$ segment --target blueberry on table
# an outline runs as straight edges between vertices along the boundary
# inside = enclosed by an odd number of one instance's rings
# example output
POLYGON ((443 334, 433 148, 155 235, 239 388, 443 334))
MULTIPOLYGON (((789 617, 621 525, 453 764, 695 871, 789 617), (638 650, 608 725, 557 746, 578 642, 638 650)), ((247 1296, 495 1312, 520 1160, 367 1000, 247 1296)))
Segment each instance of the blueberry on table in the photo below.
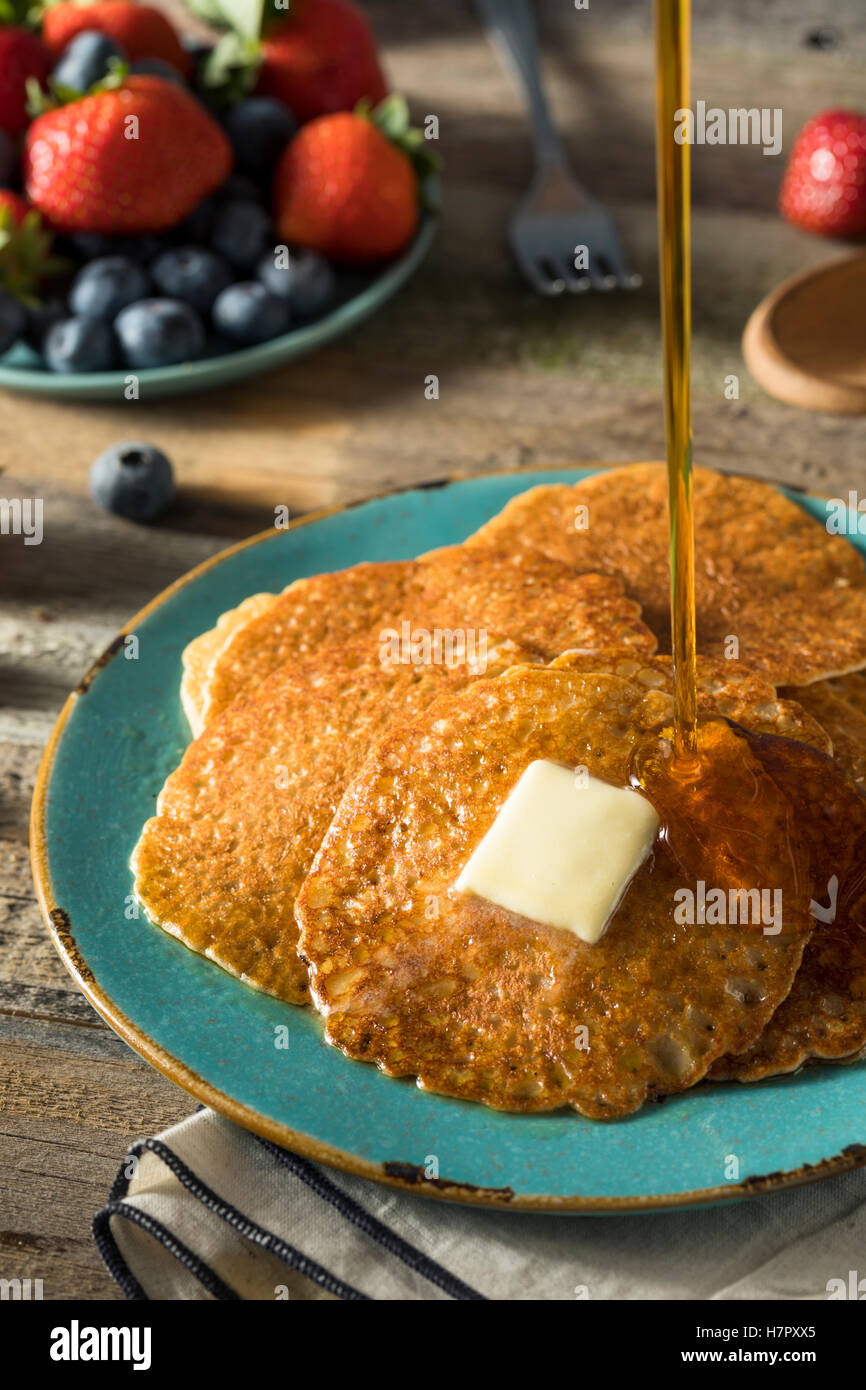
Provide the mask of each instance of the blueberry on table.
POLYGON ((27 321, 27 314, 23 305, 6 290, 0 289, 0 353, 6 352, 24 333, 27 321))
POLYGON ((336 276, 330 264, 315 251, 303 249, 289 251, 287 256, 285 248, 278 248, 277 253, 268 253, 260 261, 256 270, 257 277, 267 290, 287 302, 293 319, 306 321, 319 317, 331 306, 336 294, 336 276))
POLYGON ((252 96, 232 108, 225 117, 223 123, 226 134, 233 148, 238 168, 258 181, 269 175, 283 150, 298 128, 296 120, 285 106, 274 98, 263 96, 252 96))
POLYGON ((166 509, 174 494, 174 481, 171 463, 164 453, 151 444, 137 441, 123 441, 108 448, 95 460, 90 473, 90 491, 95 501, 107 510, 129 520, 143 522, 152 521, 166 509))
POLYGON ((157 368, 179 364, 200 357, 205 343, 205 332, 201 319, 190 306, 176 299, 164 298, 151 298, 137 302, 123 309, 113 323, 124 363, 133 368, 157 368))
POLYGON ((164 251, 151 265, 151 274, 156 287, 163 295, 183 301, 202 314, 209 311, 217 295, 232 282, 232 272, 224 260, 208 249, 192 245, 186 245, 164 251))
POLYGON ((99 258, 88 263, 76 275, 69 296, 70 308, 75 315, 111 320, 126 306, 147 296, 150 289, 149 278, 139 264, 132 260, 116 255, 99 258))
POLYGON ((111 59, 123 60, 125 56, 122 49, 104 34, 96 30, 81 30, 70 42, 63 51, 51 74, 52 83, 58 87, 68 88, 82 93, 107 76, 111 59))
POLYGON ((285 301, 272 294, 258 281, 237 282, 222 291, 213 305, 212 320, 215 328, 226 337, 245 345, 257 344, 278 336, 288 330, 290 319, 288 306, 285 301))
POLYGON ((229 200, 218 205, 210 240, 212 248, 239 270, 251 270, 261 257, 273 235, 269 218, 264 209, 256 203, 238 200, 229 200))
POLYGON ((110 326, 100 319, 80 317, 67 317, 53 324, 46 333, 43 342, 43 355, 50 369, 59 373, 72 373, 108 371, 115 365, 117 356, 115 339, 110 326))

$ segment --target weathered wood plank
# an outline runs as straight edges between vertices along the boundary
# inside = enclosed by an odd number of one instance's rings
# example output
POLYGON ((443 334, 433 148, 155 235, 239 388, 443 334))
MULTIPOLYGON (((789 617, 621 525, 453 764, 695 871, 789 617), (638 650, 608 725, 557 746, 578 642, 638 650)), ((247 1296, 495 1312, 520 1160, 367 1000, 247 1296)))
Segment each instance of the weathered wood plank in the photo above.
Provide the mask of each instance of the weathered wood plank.
MULTIPOLYGON (((115 1296, 90 1240, 90 1219, 104 1199, 129 1139, 160 1129, 189 1113, 192 1101, 140 1061, 94 1014, 57 957, 33 897, 27 856, 29 802, 41 748, 65 695, 123 622, 167 584, 235 538, 269 525, 277 503, 297 513, 445 475, 597 459, 624 461, 662 453, 652 131, 651 7, 643 0, 624 0, 579 11, 563 0, 540 0, 537 5, 552 103, 578 173, 615 211, 644 288, 634 295, 541 301, 525 289, 504 243, 507 217, 530 175, 530 141, 519 93, 484 39, 470 0, 437 0, 436 6, 372 0, 369 6, 394 85, 408 93, 414 113, 439 116, 446 198, 437 244, 413 283, 370 322, 324 352, 236 388, 176 401, 87 406, 0 395, 0 495, 43 498, 46 537, 38 548, 0 539, 0 1274, 44 1279, 46 1298, 115 1296), (109 443, 132 437, 152 439, 173 457, 180 487, 176 504, 156 528, 134 527, 103 514, 86 495, 89 463, 109 443), (424 378, 440 377, 440 400, 424 400, 424 378)), ((697 460, 834 492, 864 482, 862 421, 801 413, 770 400, 746 377, 738 343, 747 315, 782 277, 838 253, 837 247, 786 228, 774 211, 783 162, 751 149, 721 146, 694 151, 695 437, 697 460), (725 400, 724 381, 732 372, 740 377, 740 400, 725 400)), ((830 19, 842 39, 829 53, 808 48, 804 39, 817 24, 814 0, 695 1, 693 93, 713 105, 782 106, 786 148, 803 119, 827 103, 861 105, 866 23, 862 0, 834 0, 830 19)))

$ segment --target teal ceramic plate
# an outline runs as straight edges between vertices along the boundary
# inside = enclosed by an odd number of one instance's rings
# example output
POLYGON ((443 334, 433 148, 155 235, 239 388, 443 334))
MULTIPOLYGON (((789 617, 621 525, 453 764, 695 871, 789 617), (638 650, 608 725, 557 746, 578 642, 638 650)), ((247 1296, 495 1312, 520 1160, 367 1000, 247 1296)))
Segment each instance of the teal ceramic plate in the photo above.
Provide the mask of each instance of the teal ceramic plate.
MULTIPOLYGON (((571 1113, 518 1117, 422 1092, 363 1063, 349 1061, 322 1041, 316 1015, 258 994, 191 952, 144 919, 127 916, 131 883, 127 859, 166 775, 178 762, 188 737, 177 694, 183 646, 251 592, 279 589, 294 578, 367 560, 396 559, 461 540, 522 489, 539 482, 576 479, 588 470, 496 475, 397 494, 315 518, 289 531, 260 536, 202 566, 154 600, 125 630, 138 636, 138 660, 125 659, 121 636, 95 665, 62 713, 41 768, 34 805, 34 865, 42 904, 64 961, 98 1011, 144 1057, 200 1100, 271 1139, 358 1175, 457 1200, 526 1209, 594 1211, 646 1209, 743 1197, 820 1177, 866 1162, 866 1069, 858 1065, 807 1069, 796 1077, 755 1085, 706 1085, 619 1122, 595 1123, 571 1113), (439 1160, 439 1181, 424 1180, 424 1161, 433 1153, 439 1160), (274 1045, 282 1025, 288 1046, 274 1045)), ((819 517, 825 504, 798 498, 819 517)))
MULTIPOLYGON (((136 372, 143 401, 223 386, 280 366, 313 351, 348 332, 392 298, 425 258, 434 238, 438 218, 433 213, 425 213, 413 243, 403 255, 378 273, 340 274, 337 306, 323 318, 265 343, 168 368, 143 369, 136 372)), ((57 374, 42 366, 38 355, 20 344, 0 359, 0 386, 18 392, 78 400, 122 400, 128 373, 119 370, 97 373, 57 374)))

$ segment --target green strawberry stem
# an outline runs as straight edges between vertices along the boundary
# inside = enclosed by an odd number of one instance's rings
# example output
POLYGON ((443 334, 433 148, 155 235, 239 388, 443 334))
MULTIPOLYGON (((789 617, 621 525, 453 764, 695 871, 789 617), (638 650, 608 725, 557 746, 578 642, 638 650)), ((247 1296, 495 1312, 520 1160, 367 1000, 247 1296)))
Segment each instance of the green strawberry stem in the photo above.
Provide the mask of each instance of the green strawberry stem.
POLYGON ((271 18, 274 13, 280 13, 285 17, 290 11, 291 0, 284 8, 278 8, 273 0, 186 0, 187 5, 196 15, 215 27, 227 30, 245 39, 258 40, 261 36, 263 25, 266 18, 271 18))
POLYGON ((39 303, 38 289, 42 280, 65 273, 69 268, 69 263, 64 259, 51 254, 53 236, 44 229, 40 215, 36 210, 30 210, 18 225, 8 207, 0 207, 0 285, 28 307, 33 307, 39 303))
POLYGON ((387 139, 408 157, 421 184, 439 170, 440 162, 438 157, 429 150, 423 132, 410 124, 409 108, 406 98, 399 94, 393 93, 386 97, 373 110, 366 99, 356 104, 355 113, 375 125, 387 139))
POLYGON ((49 77, 49 90, 44 92, 36 78, 28 78, 26 84, 28 114, 34 119, 47 111, 79 101, 84 97, 118 89, 123 85, 129 73, 129 65, 119 58, 110 58, 108 64, 108 71, 105 76, 86 91, 82 91, 56 83, 53 79, 49 77))
POLYGON ((257 39, 245 38, 235 32, 226 32, 219 40, 205 61, 201 72, 200 83, 207 95, 222 106, 231 106, 241 100, 255 88, 261 62, 261 49, 257 39))
POLYGON ((42 6, 32 0, 0 0, 0 26, 11 26, 38 29, 41 23, 42 6))

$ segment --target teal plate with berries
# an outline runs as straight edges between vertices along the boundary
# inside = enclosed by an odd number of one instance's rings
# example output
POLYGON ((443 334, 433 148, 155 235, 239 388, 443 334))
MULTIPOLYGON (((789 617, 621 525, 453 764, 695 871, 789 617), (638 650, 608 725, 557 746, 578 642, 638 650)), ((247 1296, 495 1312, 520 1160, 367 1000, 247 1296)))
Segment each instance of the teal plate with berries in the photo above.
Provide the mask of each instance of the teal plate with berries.
MULTIPOLYGON (((218 388, 274 369, 303 356, 348 333, 393 297, 424 260, 434 240, 438 217, 431 210, 423 213, 415 238, 403 255, 376 272, 338 273, 337 305, 326 315, 264 343, 235 350, 218 349, 215 344, 209 345, 216 354, 175 366, 134 370, 141 401, 218 388)), ((55 373, 43 365, 38 353, 19 343, 0 358, 0 387, 22 393, 85 401, 123 401, 131 369, 91 373, 55 373)))
MULTIPOLYGON (((527 486, 584 477, 589 468, 453 480, 312 517, 287 531, 272 531, 219 555, 166 590, 126 626, 138 639, 139 660, 124 660, 122 633, 88 672, 60 716, 40 769, 33 810, 33 864, 42 907, 61 957, 95 1008, 134 1049, 189 1093, 239 1124, 307 1156, 363 1177, 431 1196, 512 1210, 599 1212, 646 1210, 727 1201, 808 1182, 866 1163, 866 1068, 862 1065, 809 1067, 796 1076, 750 1085, 703 1085, 623 1120, 599 1124, 569 1112, 518 1116, 427 1093, 344 1056, 324 1043, 317 1014, 256 993, 130 910, 129 856, 167 774, 175 767, 189 738, 178 696, 183 646, 248 594, 280 588, 298 577, 370 560, 399 559, 463 539, 527 486), (440 1178, 424 1180, 425 1159, 436 1152, 440 1178), (730 1154, 739 1156, 739 1179, 725 1179, 730 1154), (288 1047, 274 1046, 279 1026, 287 1028, 288 1047)), ((818 498, 793 497, 818 518, 826 518, 826 504, 818 498)))

